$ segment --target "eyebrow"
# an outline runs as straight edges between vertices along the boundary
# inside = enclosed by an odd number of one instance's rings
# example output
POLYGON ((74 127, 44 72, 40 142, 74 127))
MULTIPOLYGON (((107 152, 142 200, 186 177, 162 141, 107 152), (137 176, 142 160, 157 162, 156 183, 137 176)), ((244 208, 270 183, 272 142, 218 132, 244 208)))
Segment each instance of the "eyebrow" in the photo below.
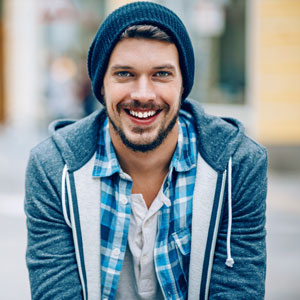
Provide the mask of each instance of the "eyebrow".
POLYGON ((152 69, 160 70, 163 69, 170 69, 174 70, 175 68, 175 66, 171 64, 165 64, 167 65, 157 66, 152 69))
MULTIPOLYGON (((113 70, 124 69, 122 70, 135 69, 131 66, 116 64, 117 65, 114 65, 110 68, 113 70)), ((152 68, 156 70, 169 69, 174 70, 175 68, 175 66, 171 64, 164 64, 166 65, 156 66, 152 68)))
POLYGON ((117 65, 113 65, 111 68, 114 70, 121 69, 132 69, 134 68, 130 66, 115 64, 117 65))

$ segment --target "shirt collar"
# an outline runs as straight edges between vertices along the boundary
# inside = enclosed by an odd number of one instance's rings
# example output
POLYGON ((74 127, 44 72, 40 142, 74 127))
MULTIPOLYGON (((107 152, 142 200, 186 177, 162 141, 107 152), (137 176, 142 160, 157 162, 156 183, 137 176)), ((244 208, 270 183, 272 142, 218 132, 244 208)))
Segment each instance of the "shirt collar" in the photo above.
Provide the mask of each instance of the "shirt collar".
MULTIPOLYGON (((173 167, 178 172, 184 172, 189 170, 196 166, 196 135, 189 117, 186 113, 181 112, 178 122, 178 140, 176 148, 171 161, 169 174, 171 177, 173 167)), ((113 146, 109 131, 109 125, 107 117, 102 127, 100 125, 100 132, 98 142, 98 147, 93 172, 93 177, 107 177, 113 175, 113 174, 122 172, 113 146)))
POLYGON ((109 125, 107 117, 104 122, 103 126, 100 126, 100 130, 98 142, 98 146, 96 156, 93 172, 93 177, 107 177, 112 175, 121 171, 121 169, 114 149, 110 135, 109 130, 109 125))
POLYGON ((196 166, 196 153, 195 149, 196 141, 196 137, 195 132, 192 125, 189 120, 185 115, 181 113, 179 117, 178 136, 178 140, 177 144, 171 163, 170 168, 174 167, 177 172, 184 172, 189 170, 196 166))

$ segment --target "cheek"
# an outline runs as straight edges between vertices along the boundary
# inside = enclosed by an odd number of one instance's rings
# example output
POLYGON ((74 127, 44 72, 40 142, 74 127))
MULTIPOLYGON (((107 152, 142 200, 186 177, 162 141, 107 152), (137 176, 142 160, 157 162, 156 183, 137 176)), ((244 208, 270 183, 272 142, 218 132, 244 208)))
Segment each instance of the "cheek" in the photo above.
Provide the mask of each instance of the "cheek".
POLYGON ((173 86, 168 88, 169 89, 164 89, 162 90, 162 94, 164 99, 167 99, 168 104, 171 106, 175 106, 177 107, 181 101, 182 92, 182 88, 178 85, 177 86, 173 86))
POLYGON ((108 84, 106 85, 105 86, 105 97, 111 101, 112 103, 116 103, 120 101, 126 94, 126 89, 124 85, 120 84, 108 84))
POLYGON ((113 107, 115 103, 117 100, 118 95, 118 91, 115 89, 110 88, 110 86, 106 84, 103 90, 103 95, 105 99, 105 103, 107 108, 113 107))

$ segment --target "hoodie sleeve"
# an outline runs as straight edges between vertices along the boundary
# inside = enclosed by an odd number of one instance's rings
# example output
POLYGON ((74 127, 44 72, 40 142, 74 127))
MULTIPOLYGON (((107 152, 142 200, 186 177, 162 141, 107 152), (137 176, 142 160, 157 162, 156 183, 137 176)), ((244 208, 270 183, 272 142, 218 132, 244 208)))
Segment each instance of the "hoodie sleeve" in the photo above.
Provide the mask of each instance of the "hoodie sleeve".
POLYGON ((242 144, 233 156, 232 183, 232 220, 231 243, 231 254, 235 262, 232 268, 225 266, 226 256, 226 244, 228 220, 228 198, 225 199, 223 215, 217 240, 209 294, 209 299, 255 299, 257 300, 264 299, 265 289, 266 260, 265 227, 265 219, 267 184, 267 157, 266 150, 249 139, 245 137, 242 144))
POLYGON ((82 299, 82 292, 77 267, 71 229, 66 224, 62 212, 60 195, 61 191, 60 183, 63 164, 55 147, 49 140, 32 151, 30 157, 27 168, 26 175, 25 210, 27 218, 28 241, 26 253, 26 261, 29 272, 32 299, 44 300, 45 299, 82 299))

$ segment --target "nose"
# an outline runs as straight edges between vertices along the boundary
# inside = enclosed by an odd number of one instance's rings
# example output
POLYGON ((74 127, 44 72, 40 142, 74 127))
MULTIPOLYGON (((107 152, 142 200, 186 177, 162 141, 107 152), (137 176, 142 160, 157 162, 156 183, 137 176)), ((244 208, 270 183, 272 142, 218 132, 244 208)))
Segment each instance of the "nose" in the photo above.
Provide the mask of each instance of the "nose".
POLYGON ((145 102, 151 100, 155 100, 156 97, 155 94, 154 88, 150 78, 147 78, 147 76, 142 76, 136 80, 133 91, 132 90, 131 96, 132 100, 136 100, 138 101, 145 102))

